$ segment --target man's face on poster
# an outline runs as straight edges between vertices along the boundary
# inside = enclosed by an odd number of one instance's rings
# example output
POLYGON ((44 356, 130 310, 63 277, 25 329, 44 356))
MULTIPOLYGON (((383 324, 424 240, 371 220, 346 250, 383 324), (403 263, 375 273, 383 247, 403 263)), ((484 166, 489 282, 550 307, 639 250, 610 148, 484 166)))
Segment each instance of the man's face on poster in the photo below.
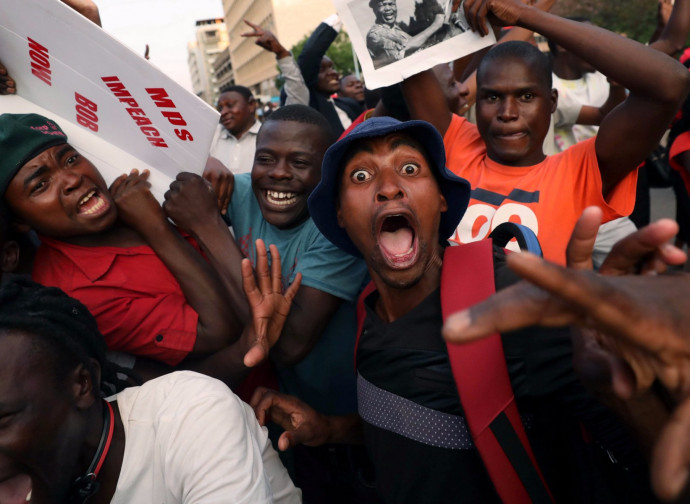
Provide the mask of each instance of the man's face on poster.
POLYGON ((397 6, 395 0, 379 0, 375 5, 374 10, 377 18, 377 22, 392 26, 394 25, 397 17, 397 6))

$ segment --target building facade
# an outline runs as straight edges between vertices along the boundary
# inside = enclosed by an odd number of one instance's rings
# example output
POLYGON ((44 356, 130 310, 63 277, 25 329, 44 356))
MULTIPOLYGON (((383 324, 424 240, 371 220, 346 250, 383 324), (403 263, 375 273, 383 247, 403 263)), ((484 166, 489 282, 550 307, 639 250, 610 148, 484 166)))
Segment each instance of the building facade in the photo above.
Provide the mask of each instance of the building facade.
POLYGON ((255 95, 265 101, 280 93, 275 86, 275 78, 279 75, 275 55, 266 51, 255 44, 253 38, 243 38, 241 34, 252 30, 243 22, 244 18, 273 32, 284 47, 289 49, 307 34, 314 30, 322 20, 336 11, 329 0, 223 0, 225 22, 229 35, 229 51, 236 84, 248 86, 255 95))
MULTIPOLYGON (((194 93, 212 106, 216 106, 220 85, 216 70, 217 60, 223 58, 223 53, 227 54, 228 42, 228 34, 223 18, 218 18, 197 21, 196 40, 188 44, 188 64, 194 93)), ((233 79, 231 64, 229 68, 221 67, 224 71, 224 77, 223 82, 233 79)))

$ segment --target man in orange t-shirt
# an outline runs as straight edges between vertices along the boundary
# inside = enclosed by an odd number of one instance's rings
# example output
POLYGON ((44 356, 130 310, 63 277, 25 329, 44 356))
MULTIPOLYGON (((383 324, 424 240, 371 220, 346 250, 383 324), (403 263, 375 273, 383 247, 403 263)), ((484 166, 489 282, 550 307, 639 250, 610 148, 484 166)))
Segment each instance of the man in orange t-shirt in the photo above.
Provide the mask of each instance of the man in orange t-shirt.
POLYGON ((564 265, 568 237, 583 208, 594 204, 604 209, 604 221, 630 213, 635 201, 636 168, 657 143, 687 92, 690 79, 684 67, 665 55, 595 26, 568 20, 536 9, 517 0, 465 0, 464 6, 470 27, 484 35, 487 31, 482 17, 477 14, 485 10, 503 25, 517 25, 542 34, 591 64, 608 77, 630 90, 630 95, 603 120, 597 137, 551 157, 543 153, 542 146, 557 99, 557 92, 552 89, 550 61, 540 51, 527 43, 509 42, 496 46, 484 56, 477 70, 477 126, 449 112, 442 89, 429 70, 404 81, 403 88, 412 117, 430 122, 443 134, 448 166, 455 173, 468 179, 472 187, 470 206, 455 235, 456 241, 467 242, 485 238, 493 228, 505 221, 521 222, 531 228, 539 238, 546 258, 564 265))

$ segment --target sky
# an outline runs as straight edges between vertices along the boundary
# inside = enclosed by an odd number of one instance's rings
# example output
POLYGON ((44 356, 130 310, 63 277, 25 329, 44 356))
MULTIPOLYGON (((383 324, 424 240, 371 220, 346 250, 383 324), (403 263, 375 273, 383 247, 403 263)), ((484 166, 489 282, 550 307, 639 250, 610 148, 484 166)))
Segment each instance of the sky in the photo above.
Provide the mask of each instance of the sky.
POLYGON ((187 62, 187 44, 195 39, 196 28, 195 24, 196 20, 223 17, 222 0, 95 0, 99 8, 103 29, 115 38, 139 54, 143 55, 147 42, 150 47, 150 61, 182 86, 191 91, 191 83, 187 62))

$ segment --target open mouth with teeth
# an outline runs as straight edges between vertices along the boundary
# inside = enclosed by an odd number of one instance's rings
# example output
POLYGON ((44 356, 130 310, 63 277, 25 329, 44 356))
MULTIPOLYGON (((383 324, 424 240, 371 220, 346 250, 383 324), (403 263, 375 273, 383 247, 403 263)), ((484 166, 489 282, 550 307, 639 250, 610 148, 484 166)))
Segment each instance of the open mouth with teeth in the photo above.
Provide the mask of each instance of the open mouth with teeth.
POLYGON ((414 227, 406 217, 402 215, 393 215, 385 218, 381 224, 378 239, 378 244, 384 258, 390 267, 397 269, 404 269, 410 266, 416 261, 418 250, 418 244, 416 232, 414 227))
POLYGON ((101 215, 109 209, 110 203, 105 199, 102 196, 97 189, 93 189, 88 192, 79 200, 77 208, 77 213, 81 215, 92 216, 101 215))
POLYGON ((297 203, 299 197, 299 193, 289 192, 285 192, 269 190, 265 190, 264 193, 266 201, 271 205, 275 207, 279 207, 283 208, 291 206, 297 203))

